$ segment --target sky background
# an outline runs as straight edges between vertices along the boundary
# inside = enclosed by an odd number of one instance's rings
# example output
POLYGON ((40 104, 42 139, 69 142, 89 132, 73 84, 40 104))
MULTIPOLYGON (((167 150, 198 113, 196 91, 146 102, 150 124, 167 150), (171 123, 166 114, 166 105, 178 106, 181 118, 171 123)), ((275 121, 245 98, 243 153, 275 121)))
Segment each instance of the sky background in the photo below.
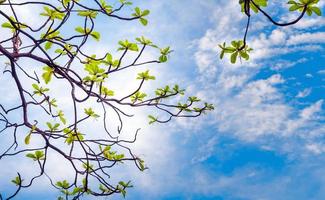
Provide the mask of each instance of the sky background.
MULTIPOLYGON (((133 166, 113 171, 116 176, 132 180, 135 187, 129 190, 126 200, 141 199, 170 200, 174 199, 255 200, 319 200, 325 198, 325 114, 324 110, 325 88, 325 18, 314 16, 305 18, 296 25, 284 28, 273 27, 262 15, 254 15, 247 43, 254 49, 250 61, 230 65, 229 59, 219 60, 217 44, 242 38, 246 21, 237 0, 188 0, 184 1, 170 0, 156 0, 146 1, 134 0, 134 4, 151 11, 148 27, 143 27, 137 22, 120 23, 120 21, 99 19, 97 29, 102 31, 103 40, 110 47, 114 48, 119 40, 144 35, 162 46, 170 45, 174 50, 168 63, 160 66, 150 66, 157 80, 154 84, 178 83, 187 89, 188 93, 197 95, 202 99, 214 104, 216 108, 212 113, 197 119, 178 119, 166 125, 147 126, 146 113, 138 113, 138 118, 130 122, 130 128, 141 126, 143 131, 133 149, 144 157, 149 168, 145 173, 136 172, 133 166)), ((51 190, 40 180, 40 186, 24 192, 16 199, 54 199, 59 193, 51 190)), ((11 191, 11 186, 4 181, 13 172, 12 167, 29 169, 28 161, 22 161, 19 166, 14 162, 1 160, 0 192, 11 191)), ((288 7, 284 1, 277 0, 270 2, 268 12, 281 22, 295 18, 296 14, 287 12, 288 7)), ((59 167, 54 160, 49 170, 54 174, 64 176, 65 167, 59 167)), ((101 53, 106 46, 96 45, 91 47, 91 51, 101 53)), ((33 16, 31 12, 24 11, 32 23, 37 23, 38 16, 33 16)), ((1 97, 1 102, 11 102, 16 96, 1 97)), ((10 89, 0 86, 0 94, 8 93, 10 89)), ((324 14, 325 1, 321 0, 319 4, 324 14)), ((0 80, 1 86, 7 79, 2 77, 0 80)), ((123 78, 116 83, 126 83, 123 78)), ((118 195, 108 199, 120 199, 118 195)))

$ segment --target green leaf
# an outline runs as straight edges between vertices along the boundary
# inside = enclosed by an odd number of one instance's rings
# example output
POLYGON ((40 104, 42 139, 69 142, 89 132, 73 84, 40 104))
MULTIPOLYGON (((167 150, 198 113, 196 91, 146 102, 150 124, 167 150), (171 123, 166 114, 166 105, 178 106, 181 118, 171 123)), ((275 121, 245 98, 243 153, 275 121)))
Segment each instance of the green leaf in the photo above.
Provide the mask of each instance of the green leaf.
POLYGON ((99 190, 100 190, 104 193, 109 193, 112 191, 110 189, 106 187, 101 184, 99 186, 99 190))
POLYGON ((70 195, 75 195, 82 192, 84 190, 81 188, 77 187, 75 188, 74 188, 72 192, 71 191, 70 195))
POLYGON ((144 81, 151 80, 155 80, 155 76, 151 76, 149 73, 149 70, 147 70, 144 72, 138 73, 138 75, 137 79, 140 80, 146 80, 144 81))
POLYGON ((311 9, 316 15, 321 16, 322 14, 321 10, 319 9, 321 8, 315 7, 311 7, 311 9))
MULTIPOLYGON (((267 0, 254 0, 254 3, 260 7, 266 7, 267 5, 267 0)), ((251 2, 249 4, 250 9, 251 9, 256 13, 258 13, 258 10, 256 6, 251 2)), ((245 10, 245 2, 244 0, 240 0, 239 2, 241 5, 241 11, 244 12, 245 10)))
POLYGON ((80 16, 94 18, 92 19, 96 18, 96 17, 98 13, 95 11, 87 10, 83 10, 85 11, 79 11, 78 14, 80 16))
POLYGON ((62 2, 64 7, 67 7, 68 5, 71 1, 72 0, 63 0, 62 2))
POLYGON ((44 16, 50 17, 51 20, 57 19, 59 20, 63 20, 63 19, 65 16, 66 15, 62 12, 60 12, 54 9, 52 9, 46 6, 43 7, 44 11, 45 12, 43 12, 39 15, 44 16))
POLYGON ((107 88, 103 86, 102 87, 100 93, 105 96, 114 96, 114 91, 110 90, 107 88))
POLYGON ((47 34, 41 34, 41 38, 44 39, 45 39, 49 40, 54 39, 61 36, 59 36, 60 32, 58 30, 54 31, 55 30, 50 29, 47 34))
POLYGON ((150 11, 148 10, 144 10, 141 15, 142 17, 145 16, 149 15, 150 13, 150 11))
POLYGON ((34 89, 33 93, 38 95, 41 96, 46 92, 47 92, 50 90, 47 88, 40 87, 36 84, 32 84, 32 86, 34 89))
POLYGON ((58 115, 58 116, 60 120, 63 124, 66 124, 66 120, 64 116, 64 114, 62 110, 60 110, 57 115, 58 115))
POLYGON ((61 181, 63 182, 59 181, 57 182, 56 185, 57 186, 63 189, 68 189, 70 185, 68 181, 66 180, 61 181))
POLYGON ((166 55, 162 55, 159 57, 159 61, 162 63, 167 62, 168 59, 166 55))
POLYGON ((95 31, 94 31, 89 34, 97 41, 101 40, 100 39, 100 33, 95 31))
POLYGON ((33 153, 29 153, 25 155, 27 156, 26 157, 34 159, 36 159, 35 155, 33 153))
POLYGON ((146 169, 144 162, 142 159, 139 158, 137 159, 140 167, 140 170, 143 171, 146 169))
POLYGON ((201 101, 198 97, 193 96, 191 97, 190 98, 189 96, 188 101, 193 102, 197 102, 201 101))
POLYGON ((84 110, 85 114, 91 117, 92 117, 96 118, 101 117, 93 111, 92 108, 87 108, 89 109, 85 108, 84 110))
POLYGON ((54 69, 48 66, 44 66, 46 67, 43 67, 44 72, 45 71, 42 75, 42 77, 46 84, 48 84, 51 80, 52 76, 54 72, 54 69))
POLYGON ((148 24, 148 20, 144 18, 139 18, 140 21, 142 25, 146 26, 148 24))
POLYGON ((150 125, 158 121, 159 120, 155 117, 151 115, 149 115, 148 118, 150 119, 149 123, 150 125))
POLYGON ((21 185, 21 184, 23 180, 20 180, 22 179, 18 176, 16 177, 14 177, 16 178, 10 181, 15 184, 17 186, 21 185))
POLYGON ((292 5, 289 9, 289 11, 294 11, 299 9, 301 7, 298 5, 292 5))
POLYGON ((51 42, 46 42, 45 45, 45 50, 48 50, 52 47, 53 43, 51 42))
POLYGON ((28 135, 26 136, 24 141, 26 145, 29 145, 30 144, 31 134, 35 131, 37 127, 34 125, 32 125, 32 127, 28 135))
POLYGON ((6 22, 2 24, 3 29, 4 28, 15 29, 13 25, 11 23, 7 22, 6 22))
POLYGON ((169 48, 171 47, 167 47, 165 48, 161 48, 160 50, 161 56, 159 57, 159 61, 163 63, 166 62, 167 62, 168 58, 167 56, 173 51, 169 48))
POLYGON ((26 136, 24 141, 26 145, 29 145, 30 143, 31 136, 32 132, 31 132, 26 136))
POLYGON ((246 52, 242 51, 240 51, 240 56, 246 60, 249 60, 249 56, 246 52))
POLYGON ((288 4, 297 4, 294 0, 290 0, 289 2, 288 0, 288 4))
POLYGON ((67 143, 69 145, 73 143, 75 141, 83 141, 84 137, 82 136, 84 135, 79 132, 75 132, 69 129, 70 128, 66 128, 62 131, 67 135, 66 141, 65 139, 65 143, 67 143))
POLYGON ((182 94, 180 95, 184 95, 185 89, 180 89, 178 85, 175 85, 173 88, 173 90, 177 93, 182 94))
POLYGON ((134 103, 138 101, 140 101, 140 102, 144 100, 144 98, 148 95, 144 93, 142 93, 139 91, 137 92, 133 95, 129 98, 131 98, 131 102, 134 103))
POLYGON ((135 8, 135 12, 139 17, 141 15, 141 11, 139 7, 137 7, 135 8))
POLYGON ((57 103, 56 99, 51 99, 49 102, 50 105, 54 107, 57 107, 56 101, 57 103))
POLYGON ((129 46, 129 50, 134 51, 138 51, 139 49, 138 50, 138 45, 134 43, 131 43, 129 46))
POLYGON ((35 153, 35 159, 38 160, 44 160, 45 155, 43 151, 42 151, 36 150, 38 151, 35 151, 34 155, 35 153))
POLYGON ((126 0, 119 0, 120 3, 124 5, 132 5, 132 2, 130 2, 126 0))
POLYGON ((93 165, 89 163, 83 163, 83 168, 87 170, 88 172, 93 171, 93 165))
POLYGON ((39 86, 36 84, 32 84, 32 86, 35 90, 39 90, 39 86))
POLYGON ((169 48, 171 47, 165 47, 167 48, 162 48, 160 49, 160 53, 163 55, 167 55, 171 53, 173 51, 169 48))
POLYGON ((231 62, 232 64, 236 63, 238 54, 238 52, 234 52, 236 53, 231 54, 231 62))
POLYGON ((76 31, 82 34, 85 34, 86 30, 83 28, 79 26, 75 28, 76 31))
POLYGON ((248 47, 246 44, 244 47, 244 41, 241 40, 237 41, 233 41, 231 42, 231 46, 226 46, 226 43, 220 44, 218 45, 221 49, 220 59, 223 59, 225 54, 231 54, 230 59, 230 60, 232 64, 236 63, 239 54, 240 58, 242 58, 246 60, 249 60, 249 51, 250 53, 253 49, 248 47))
POLYGON ((313 12, 310 8, 307 8, 306 12, 308 16, 311 16, 313 12))
POLYGON ((138 50, 138 45, 136 43, 132 43, 127 40, 123 40, 125 41, 119 41, 118 43, 121 47, 117 50, 125 50, 127 49, 133 51, 138 51, 139 49, 138 50))
POLYGON ((146 45, 155 46, 152 44, 152 40, 151 42, 148 38, 147 40, 144 36, 140 36, 142 37, 136 38, 136 41, 140 42, 141 44, 146 45))
MULTIPOLYGON (((11 21, 13 21, 13 22, 17 28, 18 27, 20 29, 27 28, 27 25, 17 22, 13 16, 10 16, 11 21)), ((4 22, 2 25, 3 28, 7 28, 11 29, 12 33, 13 32, 15 31, 15 27, 11 24, 11 22, 4 22)))
POLYGON ((55 123, 54 125, 49 122, 46 122, 46 124, 51 132, 58 130, 58 129, 60 125, 59 123, 55 123))
POLYGON ((223 49, 220 54, 220 59, 223 59, 225 52, 223 49))
POLYGON ((131 183, 130 181, 127 183, 126 183, 122 181, 120 181, 118 186, 117 187, 117 188, 124 198, 125 198, 126 194, 126 192, 125 188, 130 188, 134 186, 129 183, 131 183))

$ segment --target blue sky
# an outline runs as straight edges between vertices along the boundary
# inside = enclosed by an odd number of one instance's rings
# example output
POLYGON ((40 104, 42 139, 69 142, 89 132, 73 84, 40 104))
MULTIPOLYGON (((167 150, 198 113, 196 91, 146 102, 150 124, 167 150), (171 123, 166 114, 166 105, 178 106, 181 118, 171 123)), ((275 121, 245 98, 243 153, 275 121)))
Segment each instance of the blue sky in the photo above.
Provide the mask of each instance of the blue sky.
MULTIPOLYGON (((156 125, 148 127, 143 123, 144 131, 134 149, 145 157, 149 170, 143 173, 135 172, 132 167, 116 170, 116 175, 132 180, 135 187, 129 190, 126 200, 141 199, 170 200, 174 199, 201 200, 210 199, 219 200, 317 200, 325 198, 325 115, 324 107, 325 87, 325 17, 307 17, 293 27, 282 28, 274 27, 260 15, 254 15, 248 43, 254 49, 250 61, 231 65, 228 59, 218 60, 219 49, 216 44, 241 38, 244 30, 245 19, 236 0, 208 0, 204 1, 194 0, 181 1, 171 0, 154 0, 145 2, 136 0, 134 4, 151 10, 148 27, 144 28, 137 22, 124 23, 114 20, 108 22, 99 20, 102 32, 115 26, 116 30, 106 32, 103 41, 113 48, 119 39, 132 38, 143 35, 162 45, 171 45, 174 50, 168 63, 153 69, 157 78, 157 83, 178 83, 187 88, 188 92, 198 95, 201 99, 209 101, 217 107, 215 111, 199 119, 176 120, 167 125, 156 125)), ((49 192, 47 187, 26 191, 16 199, 53 199, 58 193, 54 191, 49 192)), ((282 0, 271 1, 269 11, 280 20, 294 19, 295 14, 285 12, 287 7, 282 0)), ((12 187, 0 180, 0 192, 7 192, 12 187)), ((321 0, 320 5, 324 14, 325 3, 321 0)), ((96 46, 95 52, 102 51, 103 46, 96 46)), ((1 166, 13 166, 15 165, 1 162, 1 166)), ((0 178, 5 176, 5 171, 0 173, 0 178)), ((0 86, 0 91, 5 92, 4 88, 0 86)))

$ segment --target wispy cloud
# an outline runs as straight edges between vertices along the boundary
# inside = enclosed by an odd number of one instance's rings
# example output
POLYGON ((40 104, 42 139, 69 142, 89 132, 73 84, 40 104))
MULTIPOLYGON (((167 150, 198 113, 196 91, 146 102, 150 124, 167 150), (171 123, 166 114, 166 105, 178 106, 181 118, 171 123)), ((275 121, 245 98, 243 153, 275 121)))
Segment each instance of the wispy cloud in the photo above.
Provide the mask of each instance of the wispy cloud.
POLYGON ((296 98, 304 98, 308 96, 308 94, 309 96, 312 91, 312 89, 311 88, 308 88, 304 89, 305 90, 299 92, 296 96, 296 98))

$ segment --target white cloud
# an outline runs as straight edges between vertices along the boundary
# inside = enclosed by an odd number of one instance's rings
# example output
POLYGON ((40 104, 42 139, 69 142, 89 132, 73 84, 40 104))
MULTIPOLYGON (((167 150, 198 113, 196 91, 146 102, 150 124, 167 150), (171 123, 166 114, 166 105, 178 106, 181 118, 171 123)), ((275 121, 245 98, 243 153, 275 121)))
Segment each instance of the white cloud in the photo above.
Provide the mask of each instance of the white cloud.
POLYGON ((322 110, 323 100, 320 100, 310 106, 302 110, 300 114, 300 117, 305 120, 309 120, 312 119, 313 116, 316 116, 314 115, 322 110))
POLYGON ((296 98, 304 98, 310 95, 312 91, 312 89, 311 88, 308 88, 304 89, 305 90, 299 92, 296 96, 296 98))
POLYGON ((269 37, 270 41, 267 41, 273 45, 281 45, 285 43, 287 36, 285 32, 281 30, 275 29, 275 31, 274 29, 269 37))
POLYGON ((289 164, 289 166, 278 169, 272 169, 272 166, 268 166, 264 168, 255 165, 250 166, 238 167, 230 174, 222 174, 211 170, 209 171, 201 168, 200 173, 194 173, 195 182, 195 193, 217 198, 221 196, 226 199, 243 199, 266 200, 274 199, 283 200, 310 199, 322 199, 324 195, 324 190, 315 189, 315 186, 320 187, 324 187, 325 181, 322 175, 324 173, 323 164, 324 159, 319 159, 315 160, 315 156, 311 158, 304 160, 299 159, 299 163, 295 162, 289 164), (312 191, 313 197, 310 196, 310 191, 312 191), (302 183, 309 183, 306 185, 302 185, 302 183))
POLYGON ((316 44, 325 43, 325 32, 317 32, 313 33, 306 33, 290 36, 287 42, 288 45, 292 45, 307 44, 316 44))
POLYGON ((313 144, 308 144, 306 145, 306 149, 311 152, 318 155, 324 153, 325 151, 325 145, 323 144, 315 143, 311 143, 313 144))
POLYGON ((216 152, 214 152, 216 146, 218 142, 218 138, 215 136, 213 137, 207 141, 207 143, 201 146, 198 150, 198 155, 195 156, 191 161, 192 164, 194 164, 205 161, 207 159, 216 152))
POLYGON ((299 117, 286 120, 286 131, 288 135, 293 135, 291 134, 297 135, 301 134, 300 136, 304 138, 307 137, 311 137, 311 139, 313 139, 313 135, 322 135, 324 126, 320 123, 320 129, 317 124, 317 123, 319 116, 320 118, 319 114, 322 110, 322 108, 323 100, 320 100, 311 105, 307 107, 306 107, 299 112, 299 117), (306 132, 305 129, 306 131, 309 127, 310 130, 306 132))
POLYGON ((228 89, 227 90, 219 88, 220 87, 224 88, 224 83, 219 81, 217 86, 212 86, 206 91, 219 91, 214 94, 208 96, 215 103, 216 109, 214 113, 215 120, 214 121, 217 125, 217 129, 222 132, 234 134, 239 138, 248 141, 253 141, 268 134, 285 134, 281 132, 285 129, 285 121, 288 119, 291 112, 291 108, 282 102, 282 96, 276 87, 279 84, 283 84, 285 81, 280 75, 276 74, 266 79, 253 81, 250 81, 236 88, 228 89))
MULTIPOLYGON (((324 32, 311 33, 302 31, 297 27, 284 28, 276 27, 266 31, 260 29, 254 30, 254 33, 250 32, 248 43, 254 50, 251 54, 251 58, 250 63, 238 63, 235 65, 230 65, 227 59, 220 61, 216 55, 217 49, 211 44, 218 44, 226 41, 228 42, 240 38, 243 28, 239 24, 245 24, 244 17, 233 17, 237 11, 233 6, 233 2, 228 2, 222 8, 226 8, 233 20, 227 18, 217 7, 215 15, 211 19, 216 19, 213 28, 208 29, 203 37, 199 40, 197 52, 195 54, 196 61, 201 75, 198 79, 205 85, 207 93, 206 95, 216 106, 216 110, 214 114, 214 120, 216 124, 216 129, 220 132, 231 134, 245 141, 262 141, 264 137, 271 136, 278 138, 284 138, 293 135, 298 135, 298 137, 307 137, 304 129, 309 128, 321 135, 321 129, 317 128, 319 114, 322 110, 321 106, 323 101, 322 99, 302 109, 296 109, 293 102, 289 102, 285 99, 285 95, 280 88, 286 84, 284 78, 278 74, 273 75, 268 78, 260 79, 256 79, 255 75, 266 67, 276 70, 283 70, 290 67, 307 62, 309 58, 305 56, 293 61, 281 60, 274 59, 282 55, 288 55, 294 53, 313 51, 320 51, 324 49, 319 43, 325 42, 325 37, 324 32), (211 76, 204 74, 208 70, 213 72, 211 76)), ((310 95, 311 89, 307 89, 297 94, 297 98, 302 98, 310 95)), ((309 26, 325 19, 322 18, 312 18, 313 20, 308 20, 309 26)), ((272 26, 267 22, 261 21, 265 24, 258 27, 272 26)), ((308 26, 305 20, 302 25, 300 26, 308 26)))
POLYGON ((270 101, 275 100, 279 98, 279 95, 276 88, 274 86, 277 84, 284 83, 284 81, 280 75, 278 74, 277 74, 272 76, 265 80, 260 80, 248 83, 245 88, 242 89, 238 96, 239 100, 244 100, 245 98, 247 102, 250 102, 250 105, 260 105, 261 103, 270 101))
POLYGON ((217 82, 220 84, 224 87, 225 90, 229 90, 237 87, 241 87, 247 80, 248 79, 247 75, 231 75, 227 76, 221 77, 219 81, 217 82))
POLYGON ((325 70, 319 70, 317 73, 321 75, 325 75, 325 70))
POLYGON ((288 68, 293 67, 298 64, 304 63, 308 61, 308 59, 306 58, 303 58, 299 59, 295 61, 283 60, 278 61, 280 62, 272 63, 268 64, 271 65, 271 69, 276 71, 279 70, 283 70, 288 68))
POLYGON ((307 17, 309 18, 303 18, 303 19, 298 22, 300 23, 295 24, 293 27, 296 29, 302 29, 315 28, 313 29, 324 26, 325 24, 325 19, 323 17, 319 17, 313 18, 307 17))

